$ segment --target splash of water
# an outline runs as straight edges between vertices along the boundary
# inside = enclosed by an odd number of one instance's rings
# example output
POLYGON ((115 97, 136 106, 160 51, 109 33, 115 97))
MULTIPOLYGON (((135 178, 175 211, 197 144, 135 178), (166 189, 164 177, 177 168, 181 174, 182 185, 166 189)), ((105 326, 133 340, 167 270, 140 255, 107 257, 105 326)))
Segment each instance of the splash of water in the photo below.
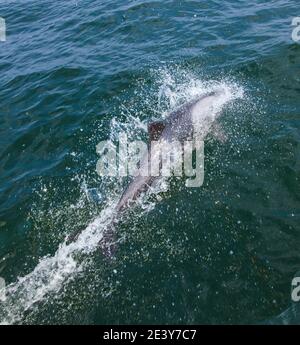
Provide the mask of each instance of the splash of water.
POLYGON ((111 220, 111 211, 114 207, 114 204, 109 204, 96 219, 87 226, 78 237, 76 241, 68 244, 65 240, 59 247, 54 256, 49 256, 43 257, 33 271, 24 277, 19 278, 17 282, 9 285, 6 289, 6 300, 1 308, 6 314, 1 323, 6 324, 14 323, 19 321, 24 313, 35 304, 45 298, 50 293, 59 291, 63 285, 67 283, 70 279, 83 270, 85 262, 78 259, 78 255, 88 255, 97 250, 99 241, 102 240, 103 232, 111 220))
MULTIPOLYGON (((111 220, 114 208, 118 200, 118 197, 107 201, 106 207, 102 211, 80 234, 75 242, 69 243, 63 241, 53 256, 48 256, 42 257, 37 265, 32 272, 20 278, 14 283, 7 286, 6 293, 7 298, 1 307, 0 316, 0 323, 5 324, 10 324, 22 321, 25 313, 38 303, 46 299, 51 293, 58 294, 63 286, 64 286, 78 274, 83 271, 86 263, 85 258, 97 250, 99 241, 102 239, 103 233, 111 220)), ((224 95, 218 108, 219 112, 230 101, 243 97, 243 90, 237 84, 226 81, 222 81, 218 82, 214 81, 204 82, 186 73, 173 75, 168 71, 164 70, 159 72, 158 83, 159 86, 156 92, 156 98, 158 95, 158 111, 156 108, 156 113, 160 113, 163 118, 167 113, 186 101, 202 94, 220 89, 224 90, 224 95)), ((120 111, 125 113, 127 120, 125 124, 113 119, 111 123, 111 138, 117 137, 117 135, 121 130, 131 134, 134 133, 145 132, 147 128, 146 121, 135 116, 134 109, 129 109, 122 105, 120 111)), ((147 206, 144 200, 140 202, 143 210, 148 211, 156 205, 149 203, 147 206)), ((102 188, 110 188, 108 184, 102 183, 102 188)), ((162 188, 159 184, 157 188, 162 188)))

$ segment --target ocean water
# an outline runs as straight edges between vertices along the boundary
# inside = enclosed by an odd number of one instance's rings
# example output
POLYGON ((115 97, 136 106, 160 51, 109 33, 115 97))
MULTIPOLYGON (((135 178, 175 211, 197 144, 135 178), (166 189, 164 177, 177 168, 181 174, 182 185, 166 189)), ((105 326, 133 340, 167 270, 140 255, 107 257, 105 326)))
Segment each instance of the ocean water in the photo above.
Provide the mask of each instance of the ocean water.
POLYGON ((0 324, 220 324, 269 322, 291 305, 291 280, 300 268, 300 119, 300 44, 292 40, 292 19, 300 15, 299 1, 294 0, 157 1, 35 0, 1 0, 0 15, 6 22, 6 41, 0 43, 0 275, 7 282, 6 299, 0 303, 0 324), (110 219, 113 208, 127 183, 126 179, 100 178, 96 172, 97 155, 96 146, 100 141, 115 138, 123 130, 132 139, 147 138, 147 123, 164 118, 168 112, 198 94, 222 86, 231 100, 224 102, 218 122, 218 130, 212 130, 205 140, 205 178, 202 188, 184 188, 184 181, 164 182, 118 224, 117 235, 120 241, 115 261, 110 262, 104 258, 97 245, 110 219), (81 235, 73 242, 68 244, 66 237, 76 231, 81 235))

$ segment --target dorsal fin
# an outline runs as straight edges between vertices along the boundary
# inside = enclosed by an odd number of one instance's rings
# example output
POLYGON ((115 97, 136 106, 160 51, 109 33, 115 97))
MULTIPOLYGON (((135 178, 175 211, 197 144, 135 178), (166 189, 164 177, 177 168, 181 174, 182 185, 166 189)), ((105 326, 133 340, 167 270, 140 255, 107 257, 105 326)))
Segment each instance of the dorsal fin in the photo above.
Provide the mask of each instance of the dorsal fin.
POLYGON ((165 127, 165 123, 162 121, 155 121, 157 122, 149 123, 148 125, 148 129, 149 137, 150 141, 154 141, 158 140, 162 133, 165 127))

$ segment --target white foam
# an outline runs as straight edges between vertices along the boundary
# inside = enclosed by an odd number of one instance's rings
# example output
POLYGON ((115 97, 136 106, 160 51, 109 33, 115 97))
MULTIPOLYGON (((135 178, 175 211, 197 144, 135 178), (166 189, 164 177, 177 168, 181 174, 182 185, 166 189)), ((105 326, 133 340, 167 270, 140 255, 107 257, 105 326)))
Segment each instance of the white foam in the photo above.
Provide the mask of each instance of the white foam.
MULTIPOLYGON (((41 258, 38 264, 32 272, 20 278, 14 283, 7 286, 6 293, 6 301, 1 305, 0 316, 0 323, 5 324, 9 324, 21 322, 26 311, 32 309, 34 305, 46 299, 49 294, 59 294, 61 288, 83 270, 86 262, 83 257, 87 257, 96 250, 105 230, 111 219, 114 206, 117 200, 110 201, 100 215, 89 224, 81 233, 75 241, 69 244, 65 241, 61 244, 53 256, 46 256, 41 258)), ((232 100, 243 97, 243 90, 234 83, 223 81, 216 81, 204 82, 192 76, 185 74, 185 78, 177 78, 164 69, 158 76, 162 81, 157 92, 154 96, 158 97, 160 112, 164 108, 169 111, 186 101, 205 93, 219 89, 224 90, 224 97, 221 101, 219 111, 221 110, 222 106, 232 100)), ((111 125, 111 137, 117 137, 117 132, 124 129, 131 134, 141 130, 145 132, 147 127, 146 122, 135 116, 134 112, 136 109, 126 109, 128 123, 122 124, 114 119, 111 125)), ((153 208, 153 204, 150 205, 142 207, 146 213, 146 211, 153 208)), ((157 109, 153 109, 153 113, 157 113, 157 109)), ((105 188, 110 188, 107 186, 101 184, 105 188)), ((88 187, 84 186, 84 190, 88 187)))
POLYGON ((16 283, 11 284, 6 287, 6 299, 1 308, 2 314, 4 311, 5 316, 1 322, 3 324, 8 324, 15 323, 21 320, 24 313, 36 303, 44 299, 49 293, 58 292, 64 284, 65 284, 77 274, 82 271, 85 262, 77 260, 76 256, 80 254, 88 255, 97 250, 99 241, 102 240, 103 232, 111 220, 111 211, 114 207, 110 204, 101 214, 101 215, 88 225, 86 229, 78 236, 77 240, 71 243, 63 242, 59 247, 54 256, 49 256, 43 257, 33 271, 27 275, 18 279, 16 283))

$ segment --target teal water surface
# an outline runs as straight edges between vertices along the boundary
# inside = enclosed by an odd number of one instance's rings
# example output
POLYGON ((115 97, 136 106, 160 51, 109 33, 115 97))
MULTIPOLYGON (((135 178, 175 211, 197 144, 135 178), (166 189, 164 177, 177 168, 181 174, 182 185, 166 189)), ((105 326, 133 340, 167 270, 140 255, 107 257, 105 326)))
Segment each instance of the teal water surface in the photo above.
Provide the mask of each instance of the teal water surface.
POLYGON ((6 302, 0 302, 0 323, 141 324, 221 324, 266 322, 290 306, 291 279, 300 268, 300 119, 300 44, 292 40, 292 18, 300 15, 299 2, 295 0, 154 1, 89 0, 67 1, 8 0, 0 2, 0 16, 6 20, 6 42, 0 42, 0 274, 8 285, 6 302), (100 179, 95 170, 98 157, 95 148, 98 142, 108 139, 123 127, 131 137, 145 137, 146 122, 160 118, 175 105, 187 100, 193 89, 218 84, 224 85, 236 95, 236 90, 243 92, 223 112, 218 122, 224 135, 222 141, 212 134, 205 140, 205 179, 202 187, 189 190, 180 182, 174 183, 147 207, 134 210, 118 227, 118 237, 122 238, 115 261, 109 263, 95 247, 97 236, 71 247, 63 246, 67 234, 101 228, 111 208, 109 200, 118 198, 126 181, 100 179), (99 194, 98 200, 91 197, 92 190, 99 194))

